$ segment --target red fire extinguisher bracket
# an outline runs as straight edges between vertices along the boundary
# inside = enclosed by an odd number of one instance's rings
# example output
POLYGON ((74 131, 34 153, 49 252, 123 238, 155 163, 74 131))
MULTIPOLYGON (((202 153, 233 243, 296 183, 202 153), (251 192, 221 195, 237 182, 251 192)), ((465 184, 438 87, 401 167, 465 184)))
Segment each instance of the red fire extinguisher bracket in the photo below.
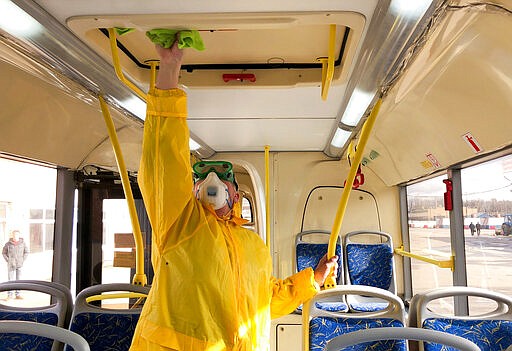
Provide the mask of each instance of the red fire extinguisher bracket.
POLYGON ((446 192, 444 194, 444 206, 446 211, 452 211, 453 209, 452 193, 453 189, 453 185, 451 180, 449 179, 445 179, 444 178, 443 183, 445 183, 446 188, 446 192))

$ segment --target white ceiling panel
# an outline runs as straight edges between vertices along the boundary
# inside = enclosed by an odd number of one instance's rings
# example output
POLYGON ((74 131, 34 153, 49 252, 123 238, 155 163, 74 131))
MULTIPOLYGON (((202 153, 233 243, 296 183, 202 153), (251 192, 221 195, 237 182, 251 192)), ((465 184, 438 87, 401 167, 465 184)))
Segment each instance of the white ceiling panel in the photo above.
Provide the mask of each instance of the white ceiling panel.
POLYGON ((334 121, 330 119, 298 119, 290 121, 289 119, 246 119, 242 120, 224 119, 211 119, 203 120, 195 119, 188 122, 192 132, 217 151, 232 151, 232 145, 238 145, 239 151, 263 151, 265 145, 269 145, 272 151, 322 151, 325 146, 325 141, 333 127, 334 121))
POLYGON ((187 89, 189 118, 267 118, 271 117, 275 119, 285 118, 336 119, 339 112, 339 103, 343 97, 345 85, 331 86, 327 101, 322 100, 320 87, 313 86, 296 88, 282 89, 277 88, 271 89, 221 89, 217 90, 211 89, 187 89), (303 104, 306 100, 309 104, 303 104))

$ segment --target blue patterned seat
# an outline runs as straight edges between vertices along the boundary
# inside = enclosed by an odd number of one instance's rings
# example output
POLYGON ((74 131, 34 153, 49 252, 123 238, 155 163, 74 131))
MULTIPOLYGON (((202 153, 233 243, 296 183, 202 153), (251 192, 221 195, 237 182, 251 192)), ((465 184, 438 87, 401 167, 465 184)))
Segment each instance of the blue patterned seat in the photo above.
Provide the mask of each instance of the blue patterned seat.
MULTIPOLYGON (((328 242, 330 238, 330 234, 328 231, 318 230, 308 230, 297 234, 295 247, 296 249, 296 272, 300 271, 309 267, 315 269, 319 261, 328 252, 328 242), (315 237, 316 239, 321 238, 323 243, 302 240, 307 236, 315 237)), ((347 303, 340 301, 335 302, 330 302, 318 303, 317 306, 322 309, 329 311, 348 311, 347 303)), ((343 263, 342 248, 338 241, 335 249, 335 253, 338 257, 338 273, 336 280, 338 284, 343 284, 343 263)), ((302 311, 302 306, 298 306, 297 312, 302 311)))
MULTIPOLYGON (((395 293, 395 280, 393 250, 393 246, 391 236, 387 233, 375 231, 355 231, 347 234, 344 238, 344 253, 346 261, 346 274, 347 282, 352 285, 361 285, 370 286, 386 290, 395 293)), ((351 310, 359 312, 364 312, 375 311, 386 307, 384 302, 363 297, 349 300, 349 306, 351 310)))
MULTIPOLYGON (((396 327, 405 327, 405 309, 402 301, 395 295, 388 291, 377 288, 365 286, 338 285, 334 288, 321 291, 304 305, 303 318, 303 333, 305 350, 319 351, 324 349, 328 341, 340 335, 367 328, 396 327), (327 301, 345 301, 346 296, 353 296, 355 295, 379 298, 385 302, 386 307, 377 311, 354 313, 349 311, 333 312, 321 309, 317 305, 327 301)), ((356 351, 368 350, 377 351, 407 351, 405 340, 397 340, 395 341, 388 341, 372 342, 351 347, 345 350, 356 351)))
MULTIPOLYGON (((462 337, 473 342, 483 351, 505 350, 512 345, 512 298, 502 294, 485 289, 466 287, 451 287, 434 289, 415 295, 411 301, 409 321, 409 326, 420 326, 425 329, 441 331, 462 337), (493 311, 475 316, 462 316, 442 315, 429 310, 428 304, 435 300, 454 296, 477 297, 493 301, 498 306, 493 311)), ((422 347, 427 351, 447 351, 456 350, 453 348, 443 348, 440 344, 426 343, 422 347)))
MULTIPOLYGON (((135 328, 139 318, 142 307, 119 309, 104 308, 91 304, 94 296, 98 296, 106 292, 125 292, 145 295, 146 297, 149 292, 149 288, 127 284, 104 284, 93 286, 85 289, 81 292, 77 296, 70 326, 70 330, 84 337, 90 345, 91 351, 101 351, 106 350, 127 351, 130 347, 135 328)), ((106 293, 102 298, 109 297, 106 293)), ((66 351, 72 350, 67 346, 66 351)))
MULTIPOLYGON (((376 320, 369 319, 347 318, 318 317, 312 319, 310 323, 310 351, 323 351, 328 341, 340 335, 359 330, 371 328, 388 327, 404 327, 403 323, 397 320, 384 318, 376 320)), ((403 351, 407 350, 406 345, 404 340, 383 340, 376 342, 371 342, 349 347, 343 350, 347 351, 382 350, 389 351, 403 351)))
MULTIPOLYGON (((33 307, 20 307, 3 304, 0 304, 0 321, 24 321, 41 323, 66 328, 70 315, 72 300, 71 294, 68 288, 60 284, 52 282, 32 280, 20 280, 15 281, 0 283, 0 292, 14 290, 35 292, 48 295, 48 305, 33 307)), ((0 344, 3 350, 30 351, 28 350, 47 351, 59 348, 59 343, 51 339, 40 336, 36 336, 24 334, 4 333, 0 335, 0 344)))

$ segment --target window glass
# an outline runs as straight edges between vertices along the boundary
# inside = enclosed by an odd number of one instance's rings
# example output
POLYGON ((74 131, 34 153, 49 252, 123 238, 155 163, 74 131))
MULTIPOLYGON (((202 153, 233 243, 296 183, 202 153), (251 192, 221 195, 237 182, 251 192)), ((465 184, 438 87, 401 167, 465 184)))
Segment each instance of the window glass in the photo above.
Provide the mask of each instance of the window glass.
MULTIPOLYGON (((445 191, 443 180, 447 176, 441 176, 418 183, 407 187, 408 218, 411 250, 412 253, 438 260, 449 260, 451 255, 451 242, 450 237, 449 214, 444 208, 443 195, 445 191)), ((452 286, 452 273, 450 269, 441 268, 436 265, 416 259, 411 259, 413 295, 433 288, 440 287, 452 286)))
POLYGON ((242 217, 250 222, 253 222, 252 213, 252 208, 251 203, 249 199, 245 197, 243 197, 242 200, 242 217))
MULTIPOLYGON (((54 213, 55 209, 56 189, 56 181, 57 173, 56 169, 3 158, 0 158, 0 238, 2 247, 10 241, 12 230, 19 230, 21 239, 30 251, 20 270, 21 279, 30 279, 51 281, 53 261, 53 238, 54 216, 46 218, 44 213, 54 213)), ((36 301, 42 296, 49 301, 48 295, 27 292, 22 301, 14 300, 9 302, 19 305, 20 301, 27 307, 33 305, 45 305, 45 301, 36 301)), ((8 269, 3 258, 0 263, 0 282, 8 281, 8 269)), ((0 293, 0 300, 8 297, 6 293, 0 293)))
POLYGON ((43 209, 30 209, 29 212, 29 218, 32 219, 43 219, 43 209))
POLYGON ((54 216, 55 211, 53 210, 48 210, 48 208, 45 212, 45 218, 48 219, 52 219, 56 218, 54 216))
POLYGON ((468 279, 468 286, 480 287, 501 292, 508 295, 512 295, 512 286, 509 279, 512 275, 512 154, 483 164, 463 169, 461 173, 464 210, 466 262, 468 279))

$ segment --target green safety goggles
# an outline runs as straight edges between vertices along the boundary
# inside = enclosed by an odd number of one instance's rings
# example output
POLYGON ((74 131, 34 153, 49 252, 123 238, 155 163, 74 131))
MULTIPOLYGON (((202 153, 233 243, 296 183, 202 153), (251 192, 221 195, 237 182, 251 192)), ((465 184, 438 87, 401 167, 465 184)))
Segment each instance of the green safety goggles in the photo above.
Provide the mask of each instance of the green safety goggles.
POLYGON ((201 161, 194 164, 192 168, 193 168, 194 176, 195 180, 205 179, 210 172, 215 172, 219 178, 219 179, 235 183, 233 168, 232 163, 225 161, 201 161))

